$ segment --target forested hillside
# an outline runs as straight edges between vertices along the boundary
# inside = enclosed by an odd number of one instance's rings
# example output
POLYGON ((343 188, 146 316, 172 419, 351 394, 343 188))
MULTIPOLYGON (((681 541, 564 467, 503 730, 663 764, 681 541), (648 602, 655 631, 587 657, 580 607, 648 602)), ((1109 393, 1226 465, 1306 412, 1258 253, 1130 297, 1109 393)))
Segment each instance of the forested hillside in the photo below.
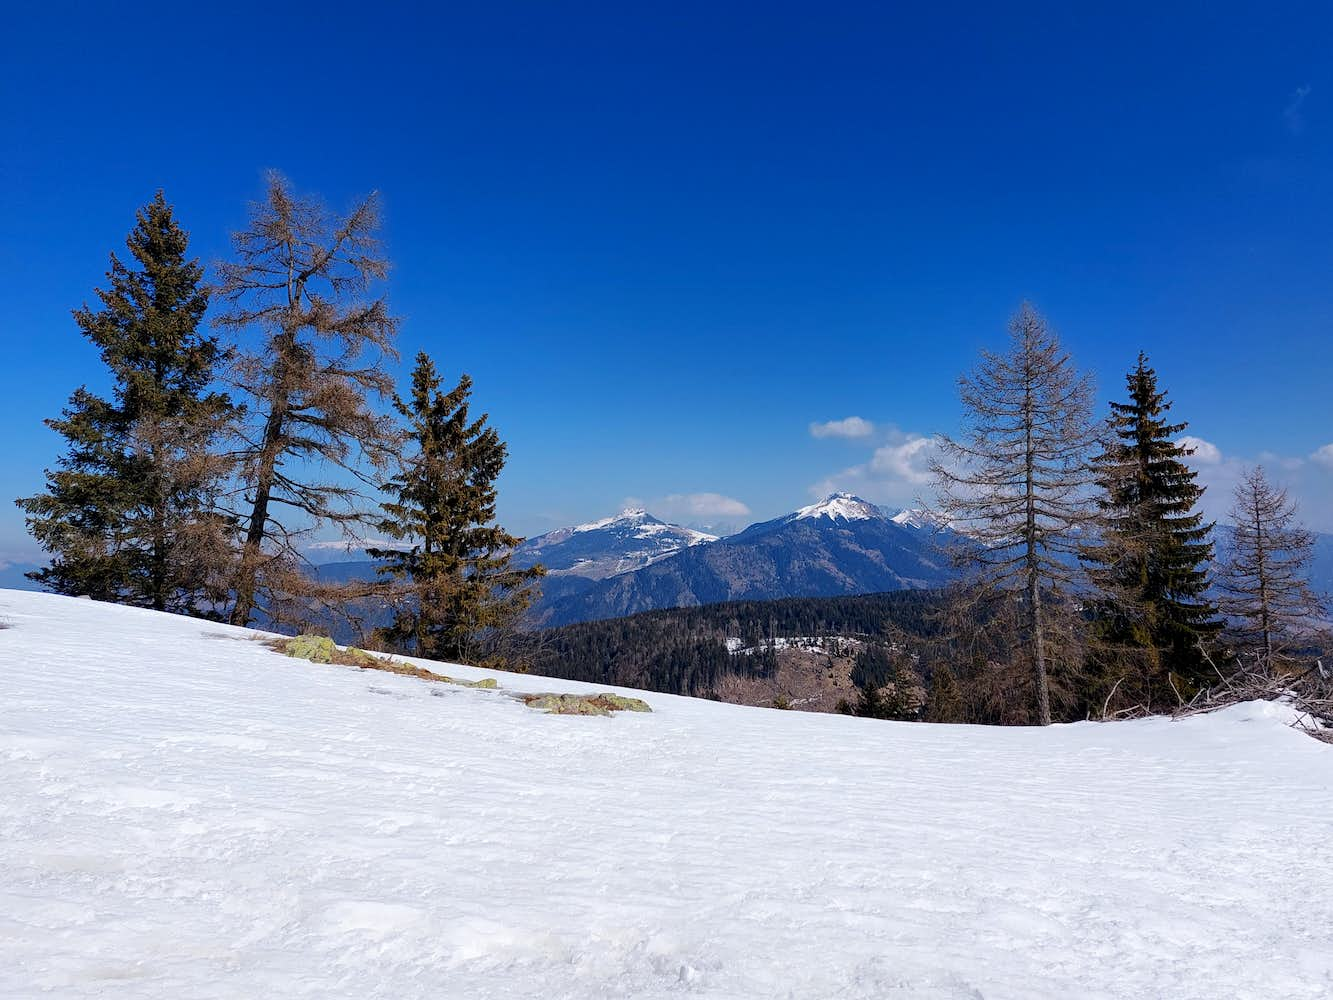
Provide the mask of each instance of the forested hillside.
MULTIPOLYGON (((904 637, 928 639, 939 633, 943 601, 939 592, 915 590, 847 597, 744 601, 648 612, 628 617, 570 625, 526 637, 523 649, 532 671, 551 676, 650 689, 669 693, 717 697, 726 678, 772 678, 778 669, 779 654, 796 647, 789 640, 858 640, 858 646, 900 643, 904 637)), ((820 649, 820 642, 804 642, 806 650, 820 649)), ((839 648, 828 643, 830 653, 839 648)))

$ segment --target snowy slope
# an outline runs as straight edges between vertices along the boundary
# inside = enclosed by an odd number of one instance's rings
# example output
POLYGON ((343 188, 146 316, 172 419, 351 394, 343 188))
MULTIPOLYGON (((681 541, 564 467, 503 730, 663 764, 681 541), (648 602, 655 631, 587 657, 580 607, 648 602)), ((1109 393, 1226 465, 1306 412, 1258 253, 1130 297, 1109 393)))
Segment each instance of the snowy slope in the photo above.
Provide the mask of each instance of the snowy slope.
MULTIPOLYGON (((0 591, 0 693, 0 997, 159 998, 865 997, 888 998, 1327 997, 1333 993, 1333 879, 1328 836, 1333 807, 1333 750, 1282 725, 1282 709, 1246 705, 1219 716, 1032 730, 937 727, 738 707, 648 694, 655 714, 591 718, 541 716, 502 694, 285 659, 224 626, 45 595, 0 591)), ((587 689, 574 683, 496 674, 507 689, 587 689)))

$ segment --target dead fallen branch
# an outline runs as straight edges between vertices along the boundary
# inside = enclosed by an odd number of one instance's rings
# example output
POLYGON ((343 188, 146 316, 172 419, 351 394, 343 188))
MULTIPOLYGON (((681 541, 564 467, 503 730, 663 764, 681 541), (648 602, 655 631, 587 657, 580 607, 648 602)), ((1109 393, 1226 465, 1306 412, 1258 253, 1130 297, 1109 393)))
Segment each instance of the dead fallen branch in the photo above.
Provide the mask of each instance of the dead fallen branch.
POLYGON ((1224 675, 1204 650, 1204 656, 1218 678, 1218 683, 1202 689, 1173 713, 1173 717, 1182 718, 1214 711, 1233 705, 1251 701, 1273 701, 1292 706, 1299 714, 1294 726, 1322 741, 1333 743, 1333 682, 1320 661, 1305 669, 1295 667, 1273 672, 1248 668, 1238 659, 1236 671, 1224 675))

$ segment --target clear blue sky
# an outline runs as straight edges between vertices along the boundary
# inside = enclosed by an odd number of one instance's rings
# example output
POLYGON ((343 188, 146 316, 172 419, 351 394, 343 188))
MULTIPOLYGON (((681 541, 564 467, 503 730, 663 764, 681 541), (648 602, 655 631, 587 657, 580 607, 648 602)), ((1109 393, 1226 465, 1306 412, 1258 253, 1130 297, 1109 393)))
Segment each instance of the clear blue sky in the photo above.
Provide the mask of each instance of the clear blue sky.
MULTIPOLYGON (((4 155, 0 159, 0 288, 6 308, 0 410, 7 445, 0 496, 34 492, 60 444, 41 424, 81 381, 99 385, 96 360, 68 317, 100 281, 138 206, 163 187, 206 262, 218 259, 270 166, 339 207, 371 188, 384 193, 403 356, 425 347, 447 371, 467 370, 512 451, 500 507, 508 526, 524 534, 612 512, 628 497, 691 523, 743 523, 794 508, 828 485, 898 504, 919 493, 920 437, 956 425, 955 379, 983 345, 1001 345, 1006 315, 1026 296, 1043 309, 1108 396, 1143 347, 1205 448, 1216 507, 1235 468, 1263 454, 1294 484, 1314 525, 1333 530, 1333 448, 1333 388, 1333 17, 1327 4, 1041 5, 529 4, 379 4, 283 5, 23 5, 8 13, 0 47, 4 155), (858 416, 864 436, 813 435, 810 425, 858 416)), ((30 552, 17 511, 0 504, 0 557, 30 552)))

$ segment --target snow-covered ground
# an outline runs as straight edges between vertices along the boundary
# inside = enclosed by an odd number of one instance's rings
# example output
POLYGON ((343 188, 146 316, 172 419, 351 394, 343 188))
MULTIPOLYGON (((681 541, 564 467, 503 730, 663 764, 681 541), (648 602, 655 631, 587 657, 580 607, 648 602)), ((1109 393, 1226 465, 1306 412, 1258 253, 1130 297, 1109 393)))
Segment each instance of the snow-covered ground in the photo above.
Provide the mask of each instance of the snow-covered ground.
MULTIPOLYGON (((859 998, 1329 998, 1333 988, 1333 749, 1285 727, 1283 710, 1255 704, 1210 717, 1031 730, 940 727, 764 710, 647 694, 655 713, 601 718, 543 716, 502 694, 285 659, 225 626, 57 597, 0 590, 0 743, 0 996, 143 998, 740 997, 859 998)), ((584 685, 499 674, 509 690, 588 690, 584 685)))

